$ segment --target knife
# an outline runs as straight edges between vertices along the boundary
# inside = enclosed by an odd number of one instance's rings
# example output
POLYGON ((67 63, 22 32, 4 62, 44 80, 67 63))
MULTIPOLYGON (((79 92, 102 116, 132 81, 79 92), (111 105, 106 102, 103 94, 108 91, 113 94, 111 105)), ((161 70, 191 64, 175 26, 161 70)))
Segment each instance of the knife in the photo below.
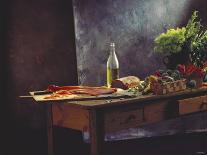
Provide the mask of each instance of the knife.
POLYGON ((33 92, 33 95, 44 95, 50 94, 54 93, 46 90, 43 91, 37 91, 33 92))

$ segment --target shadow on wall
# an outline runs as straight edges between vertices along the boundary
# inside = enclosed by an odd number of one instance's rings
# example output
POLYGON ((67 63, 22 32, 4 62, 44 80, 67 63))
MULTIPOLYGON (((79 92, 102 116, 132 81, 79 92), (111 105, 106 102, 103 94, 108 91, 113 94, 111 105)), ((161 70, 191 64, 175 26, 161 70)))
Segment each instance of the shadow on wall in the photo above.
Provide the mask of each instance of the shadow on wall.
POLYGON ((3 65, 8 67, 6 71, 8 75, 7 80, 7 88, 9 96, 9 104, 11 104, 12 109, 15 119, 20 120, 27 126, 38 127, 42 119, 42 115, 38 113, 43 109, 39 106, 23 103, 25 102, 19 99, 19 95, 27 95, 29 91, 46 89, 49 84, 64 85, 68 85, 77 84, 77 72, 75 48, 74 30, 73 19, 72 1, 63 0, 63 1, 54 0, 52 1, 48 0, 44 1, 39 0, 33 1, 21 0, 23 1, 13 0, 9 7, 10 12, 6 17, 9 23, 5 30, 7 32, 5 41, 7 46, 5 47, 3 60, 7 58, 7 61, 3 65))
POLYGON ((1 129, 0 135, 1 139, 0 141, 3 146, 1 147, 0 154, 6 154, 7 149, 9 145, 11 138, 10 136, 12 135, 11 130, 12 127, 11 122, 12 121, 11 116, 11 108, 9 104, 8 103, 9 96, 8 91, 8 82, 9 72, 8 72, 10 67, 7 65, 6 65, 8 61, 8 57, 6 54, 6 50, 7 44, 6 39, 8 35, 8 32, 4 30, 7 29, 8 25, 9 25, 9 21, 7 17, 10 11, 9 7, 11 3, 10 4, 10 0, 3 0, 2 2, 1 0, 0 11, 0 69, 1 73, 0 80, 0 88, 1 86, 0 93, 1 104, 0 113, 1 129))
POLYGON ((46 137, 45 126, 45 115, 43 107, 34 103, 33 101, 26 100, 22 100, 18 97, 21 95, 28 95, 29 91, 46 89, 49 84, 64 85, 77 85, 77 71, 75 47, 75 40, 73 16, 72 0, 43 0, 45 1, 39 0, 5 0, 1 1, 0 10, 0 32, 1 30, 0 39, 0 59, 1 77, 1 105, 2 123, 4 131, 1 139, 7 147, 3 147, 7 153, 2 153, 0 149, 0 154, 31 154, 33 152, 37 154, 41 154, 42 148, 46 149, 46 146, 42 146, 46 137))
POLYGON ((114 41, 116 44, 116 49, 120 64, 120 72, 121 76, 134 75, 143 78, 152 73, 157 69, 164 67, 161 60, 160 56, 153 54, 153 41, 156 36, 161 33, 172 27, 175 27, 186 24, 193 10, 199 10, 204 20, 206 19, 205 15, 206 11, 206 0, 149 0, 144 1, 142 0, 132 0, 128 1, 122 0, 107 0, 103 1, 87 0, 87 3, 83 1, 74 0, 74 15, 75 19, 76 41, 77 57, 78 65, 79 83, 87 85, 103 85, 106 81, 106 63, 109 52, 109 45, 110 41, 114 41))

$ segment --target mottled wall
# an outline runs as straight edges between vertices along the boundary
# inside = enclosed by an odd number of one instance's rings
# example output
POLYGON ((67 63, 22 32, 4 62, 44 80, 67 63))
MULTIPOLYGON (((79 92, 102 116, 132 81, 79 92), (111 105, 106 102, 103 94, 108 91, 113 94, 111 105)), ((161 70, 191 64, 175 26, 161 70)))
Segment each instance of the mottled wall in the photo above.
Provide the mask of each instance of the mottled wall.
POLYGON ((167 29, 181 25, 185 20, 190 0, 132 0, 128 1, 124 0, 86 0, 84 1, 74 0, 74 11, 76 35, 76 42, 78 66, 79 80, 81 84, 95 84, 97 85, 104 84, 106 80, 106 63, 109 52, 109 45, 110 41, 114 41, 116 44, 116 49, 120 65, 120 72, 121 76, 134 75, 143 78, 157 69, 163 67, 161 60, 161 58, 153 53, 153 41, 156 36, 167 29))
MULTIPOLYGON (((1 0, 1 12, 0 16, 1 22, 1 46, 0 50, 1 54, 0 58, 1 74, 1 90, 3 90, 3 95, 1 97, 1 111, 3 111, 3 115, 4 123, 1 124, 6 128, 4 134, 5 138, 4 145, 7 140, 9 148, 5 151, 10 151, 11 154, 41 154, 42 148, 46 149, 46 145, 44 145, 46 138, 46 132, 44 131, 45 123, 45 112, 41 105, 35 104, 35 101, 24 99, 25 100, 19 98, 20 95, 28 95, 29 91, 46 89, 49 84, 64 85, 73 85, 77 84, 77 70, 75 48, 75 44, 72 1, 70 0, 1 0)), ((0 154, 10 154, 8 153, 1 153, 1 149, 0 154)))
MULTIPOLYGON (((153 41, 156 36, 170 28, 180 27, 187 24, 187 22, 194 10, 199 10, 203 25, 207 25, 207 0, 132 0, 128 1, 124 0, 104 0, 106 1, 98 0, 74 0, 74 13, 75 21, 76 43, 79 79, 80 84, 87 84, 100 85, 105 84, 106 74, 106 63, 109 52, 109 43, 112 39, 116 44, 116 49, 120 65, 120 70, 121 76, 134 75, 143 78, 152 73, 157 69, 164 67, 160 57, 153 52, 153 41)), ((153 136, 164 135, 168 133, 182 133, 190 131, 202 131, 207 129, 207 126, 203 120, 204 118, 206 119, 207 114, 204 114, 202 118, 198 116, 194 118, 197 123, 189 123, 187 127, 185 121, 181 120, 174 120, 172 124, 166 122, 156 125, 148 126, 136 130, 139 135, 146 136, 153 136)), ((118 137, 121 135, 118 132, 118 137)), ((125 135, 128 132, 124 132, 125 135)))

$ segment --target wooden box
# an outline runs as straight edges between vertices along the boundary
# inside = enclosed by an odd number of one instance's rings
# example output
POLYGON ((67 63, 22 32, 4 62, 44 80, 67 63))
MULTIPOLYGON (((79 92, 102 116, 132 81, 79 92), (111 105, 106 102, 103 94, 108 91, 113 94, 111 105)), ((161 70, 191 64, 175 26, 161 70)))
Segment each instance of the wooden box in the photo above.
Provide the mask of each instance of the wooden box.
POLYGON ((167 94, 175 92, 181 91, 186 89, 186 80, 184 79, 180 80, 179 80, 171 82, 160 83, 158 82, 152 82, 150 86, 152 91, 155 95, 160 95, 167 94))

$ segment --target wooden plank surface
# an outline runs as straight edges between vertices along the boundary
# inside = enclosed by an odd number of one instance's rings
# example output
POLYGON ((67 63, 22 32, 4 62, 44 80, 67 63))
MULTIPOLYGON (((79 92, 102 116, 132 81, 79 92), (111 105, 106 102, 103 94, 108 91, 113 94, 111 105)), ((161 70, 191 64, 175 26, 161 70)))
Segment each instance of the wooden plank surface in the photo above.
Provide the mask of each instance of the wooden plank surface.
MULTIPOLYGON (((114 108, 108 108, 104 110, 103 109, 104 124, 105 130, 108 134, 109 133, 117 131, 124 129, 133 128, 139 127, 140 125, 144 125, 157 122, 168 119, 170 117, 175 117, 174 113, 178 113, 178 109, 171 106, 169 105, 176 104, 177 106, 177 103, 173 103, 168 100, 161 100, 163 101, 155 102, 151 102, 147 103, 142 106, 137 105, 125 106, 118 106, 114 108), (174 112, 173 113, 169 111, 169 109, 174 112)), ((53 124, 57 126, 75 129, 81 131, 89 131, 89 114, 91 110, 88 110, 70 106, 58 104, 52 104, 53 106, 53 124)))
POLYGON ((179 113, 180 115, 193 113, 195 112, 206 111, 207 109, 207 95, 203 96, 196 97, 180 100, 178 101, 179 105, 179 113))
POLYGON ((115 108, 109 109, 105 111, 104 116, 105 131, 108 133, 130 128, 136 128, 142 125, 144 125, 159 122, 167 119, 176 117, 178 114, 178 109, 177 102, 174 100, 164 100, 160 101, 154 102, 149 102, 141 106, 137 105, 125 106, 120 106, 115 108))
MULTIPOLYGON (((128 98, 132 96, 130 95, 116 93, 112 93, 114 94, 108 94, 96 96, 94 96, 83 94, 74 94, 66 96, 64 96, 57 98, 48 98, 52 94, 40 95, 33 95, 30 97, 32 97, 36 100, 34 101, 41 102, 47 102, 51 101, 49 102, 64 101, 85 101, 94 100, 109 99, 124 98, 128 98)), ((29 92, 32 94, 35 92, 29 92)))
POLYGON ((53 123, 53 125, 61 127, 64 127, 74 129, 81 131, 88 131, 89 129, 89 113, 87 110, 78 108, 76 107, 72 107, 65 105, 56 104, 52 104, 53 123))
POLYGON ((143 124, 155 123, 163 120, 166 120, 167 118, 174 117, 174 113, 170 112, 172 111, 176 112, 174 111, 179 110, 174 107, 170 105, 172 104, 176 104, 168 100, 163 100, 165 101, 161 101, 155 104, 151 104, 144 107, 144 122, 143 124))
POLYGON ((136 127, 142 123, 143 123, 143 108, 137 107, 133 108, 127 108, 123 107, 125 108, 118 108, 115 110, 109 111, 104 113, 104 117, 105 131, 108 133, 121 130, 124 129, 133 128, 131 127, 136 127))
POLYGON ((76 106, 80 106, 83 108, 91 109, 92 108, 110 107, 112 106, 130 104, 136 104, 142 102, 152 101, 165 99, 176 98, 182 98, 185 96, 186 98, 191 96, 203 94, 207 94, 207 87, 203 88, 197 89, 189 89, 184 91, 178 92, 173 93, 165 95, 151 95, 153 94, 147 95, 140 95, 134 98, 129 98, 123 99, 125 98, 107 100, 101 100, 87 101, 69 102, 66 101, 65 104, 68 104, 76 106))
MULTIPOLYGON (((153 94, 147 95, 140 95, 136 97, 132 98, 127 98, 109 99, 96 100, 84 101, 49 101, 50 103, 59 104, 59 103, 68 105, 73 106, 77 106, 80 108, 90 109, 97 108, 109 107, 119 105, 132 104, 136 104, 142 102, 152 101, 164 99, 177 98, 186 98, 192 96, 196 96, 204 94, 207 94, 207 87, 202 87, 204 88, 196 89, 190 89, 183 91, 173 93, 165 95, 151 95, 153 94)), ((42 104, 46 103, 48 102, 45 102, 42 104)), ((42 103, 40 102, 39 102, 37 103, 42 103)))

